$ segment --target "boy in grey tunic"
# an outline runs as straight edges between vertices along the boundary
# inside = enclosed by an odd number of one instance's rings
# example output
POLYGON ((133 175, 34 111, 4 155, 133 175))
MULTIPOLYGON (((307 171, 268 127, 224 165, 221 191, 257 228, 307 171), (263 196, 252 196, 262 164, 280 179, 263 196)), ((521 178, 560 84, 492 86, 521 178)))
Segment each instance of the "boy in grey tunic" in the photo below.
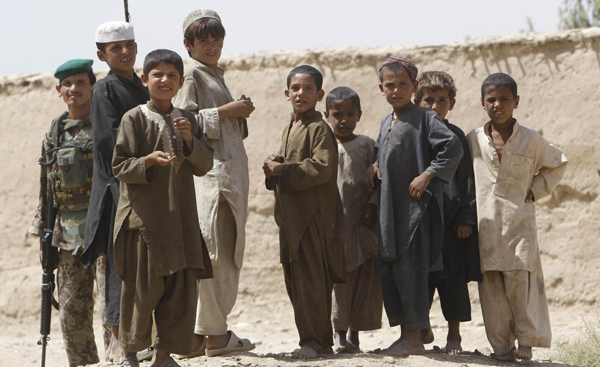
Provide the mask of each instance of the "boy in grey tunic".
POLYGON ((358 93, 347 87, 339 87, 332 90, 326 98, 326 117, 331 126, 338 144, 338 170, 337 183, 343 206, 343 234, 335 240, 344 244, 345 255, 345 283, 333 284, 333 310, 332 319, 334 330, 334 348, 335 352, 352 353, 360 352, 359 332, 381 328, 382 310, 382 297, 377 266, 377 237, 374 231, 378 194, 365 190, 364 181, 367 169, 375 160, 374 140, 368 136, 354 134, 354 130, 362 114, 358 93))

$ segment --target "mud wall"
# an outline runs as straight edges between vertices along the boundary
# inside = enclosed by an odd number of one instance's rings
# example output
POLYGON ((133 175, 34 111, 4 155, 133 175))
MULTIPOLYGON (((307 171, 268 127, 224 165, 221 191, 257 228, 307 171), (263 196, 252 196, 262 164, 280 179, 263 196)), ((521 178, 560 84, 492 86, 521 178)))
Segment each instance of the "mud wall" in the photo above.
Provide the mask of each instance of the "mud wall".
MULTIPOLYGON (((264 189, 261 165, 265 157, 278 150, 280 134, 292 111, 284 96, 285 78, 291 68, 304 63, 318 67, 324 74, 326 92, 337 86, 346 85, 356 90, 362 98, 363 116, 356 131, 376 138, 381 118, 390 111, 378 88, 378 66, 388 55, 402 55, 414 60, 420 71, 443 70, 453 75, 458 88, 457 105, 448 118, 466 132, 483 124, 487 117, 480 104, 480 83, 492 72, 507 72, 518 81, 521 101, 515 115, 521 124, 535 129, 563 150, 570 161, 566 176, 553 195, 537 203, 539 239, 550 303, 560 306, 593 304, 600 294, 600 269, 598 241, 600 234, 600 149, 600 124, 596 115, 599 109, 600 91, 597 82, 600 78, 600 28, 546 34, 530 34, 477 40, 456 44, 431 47, 349 48, 261 53, 239 57, 224 57, 222 65, 226 71, 226 80, 234 96, 244 94, 251 97, 257 109, 249 121, 250 136, 245 142, 248 154, 251 185, 246 258, 244 272, 256 281, 242 281, 242 292, 257 294, 270 291, 270 284, 280 284, 278 260, 277 229, 272 218, 273 195, 264 189)), ((3 126, 0 136, 0 154, 2 161, 0 188, 0 324, 28 320, 39 311, 39 266, 37 260, 37 238, 26 235, 36 207, 39 181, 38 160, 41 140, 52 119, 65 109, 54 87, 55 81, 49 73, 0 77, 0 120, 3 126)), ((105 66, 96 61, 96 69, 105 66)))

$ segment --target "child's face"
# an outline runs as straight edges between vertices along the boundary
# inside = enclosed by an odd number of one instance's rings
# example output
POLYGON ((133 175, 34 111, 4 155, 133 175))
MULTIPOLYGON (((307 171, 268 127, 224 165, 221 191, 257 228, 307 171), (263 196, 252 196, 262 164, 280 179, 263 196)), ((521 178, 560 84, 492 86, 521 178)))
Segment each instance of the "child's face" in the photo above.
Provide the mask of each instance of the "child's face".
POLYGON ((335 100, 329 104, 329 112, 325 112, 325 115, 328 121, 331 125, 337 140, 341 142, 345 142, 354 139, 355 136, 353 132, 363 112, 358 110, 354 102, 347 100, 339 100, 335 100))
POLYGON ((319 90, 313 77, 308 74, 296 74, 291 77, 289 86, 285 93, 287 100, 291 102, 293 109, 296 114, 301 114, 311 110, 314 110, 317 103, 322 100, 324 93, 323 89, 319 90))
POLYGON ((382 81, 379 85, 380 89, 386 98, 388 103, 393 106, 394 110, 399 110, 408 108, 414 105, 411 101, 412 95, 418 86, 418 82, 412 81, 408 73, 403 69, 396 71, 396 72, 384 69, 382 73, 382 81))
POLYGON ((449 111, 453 109, 455 103, 455 99, 450 99, 448 95, 448 90, 434 90, 426 88, 423 91, 423 95, 421 100, 418 104, 415 99, 415 104, 434 110, 440 117, 443 121, 445 119, 449 111))
POLYGON ((120 72, 127 73, 133 70, 135 64, 137 52, 137 43, 133 40, 126 40, 124 41, 120 41, 108 43, 105 46, 105 52, 98 50, 97 53, 99 59, 107 63, 113 72, 120 72))
POLYGON ((160 106, 170 105, 171 101, 183 84, 184 79, 174 65, 162 62, 149 71, 148 75, 142 74, 141 78, 143 85, 147 87, 149 91, 151 101, 160 106))
POLYGON ((56 86, 57 91, 59 92, 59 96, 63 98, 64 102, 70 107, 78 107, 90 103, 92 85, 90 83, 88 73, 84 72, 85 73, 79 73, 68 77, 62 80, 61 84, 56 86))
POLYGON ((193 59, 194 59, 209 67, 216 67, 220 58, 223 46, 224 38, 216 38, 209 36, 208 38, 204 39, 195 38, 193 46, 184 38, 184 46, 190 53, 193 59))
POLYGON ((493 123, 497 124, 501 124, 512 121, 513 115, 513 111, 518 108, 519 100, 519 96, 514 97, 510 89, 505 86, 493 86, 491 85, 484 88, 484 92, 481 101, 484 108, 493 123))

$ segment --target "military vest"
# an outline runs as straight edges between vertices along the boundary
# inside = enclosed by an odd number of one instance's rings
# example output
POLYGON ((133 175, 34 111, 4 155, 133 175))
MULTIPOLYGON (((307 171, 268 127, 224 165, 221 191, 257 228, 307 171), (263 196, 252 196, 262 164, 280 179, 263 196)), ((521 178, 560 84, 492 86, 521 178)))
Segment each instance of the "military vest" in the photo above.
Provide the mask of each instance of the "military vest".
POLYGON ((50 162, 55 155, 56 160, 49 168, 48 177, 49 183, 53 189, 55 206, 60 208, 64 212, 84 210, 88 208, 91 190, 93 170, 92 131, 90 117, 74 120, 65 119, 60 122, 60 118, 54 120, 47 136, 47 144, 52 147, 44 158, 46 162, 50 162))

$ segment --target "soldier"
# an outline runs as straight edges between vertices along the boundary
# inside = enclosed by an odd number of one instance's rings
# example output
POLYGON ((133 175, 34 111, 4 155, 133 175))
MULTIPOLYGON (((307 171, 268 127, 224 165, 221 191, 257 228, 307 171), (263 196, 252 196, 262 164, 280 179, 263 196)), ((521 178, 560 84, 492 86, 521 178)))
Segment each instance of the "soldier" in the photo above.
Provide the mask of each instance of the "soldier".
MULTIPOLYGON (((53 245, 59 248, 58 275, 58 300, 60 305, 59 316, 66 351, 70 367, 99 363, 93 328, 93 292, 94 278, 97 283, 103 322, 105 351, 110 339, 110 328, 107 323, 104 298, 105 292, 105 257, 100 257, 88 267, 83 266, 80 256, 83 250, 86 220, 91 188, 93 163, 92 142, 92 128, 90 120, 91 90, 96 78, 92 70, 92 60, 75 59, 67 62, 58 67, 54 75, 59 81, 56 89, 67 105, 69 111, 53 121, 42 143, 42 165, 40 175, 40 187, 38 204, 34 220, 29 230, 32 234, 42 237, 47 223, 48 190, 52 189, 55 206, 58 210, 53 233, 53 245)), ((40 258, 42 249, 40 240, 40 258)))

